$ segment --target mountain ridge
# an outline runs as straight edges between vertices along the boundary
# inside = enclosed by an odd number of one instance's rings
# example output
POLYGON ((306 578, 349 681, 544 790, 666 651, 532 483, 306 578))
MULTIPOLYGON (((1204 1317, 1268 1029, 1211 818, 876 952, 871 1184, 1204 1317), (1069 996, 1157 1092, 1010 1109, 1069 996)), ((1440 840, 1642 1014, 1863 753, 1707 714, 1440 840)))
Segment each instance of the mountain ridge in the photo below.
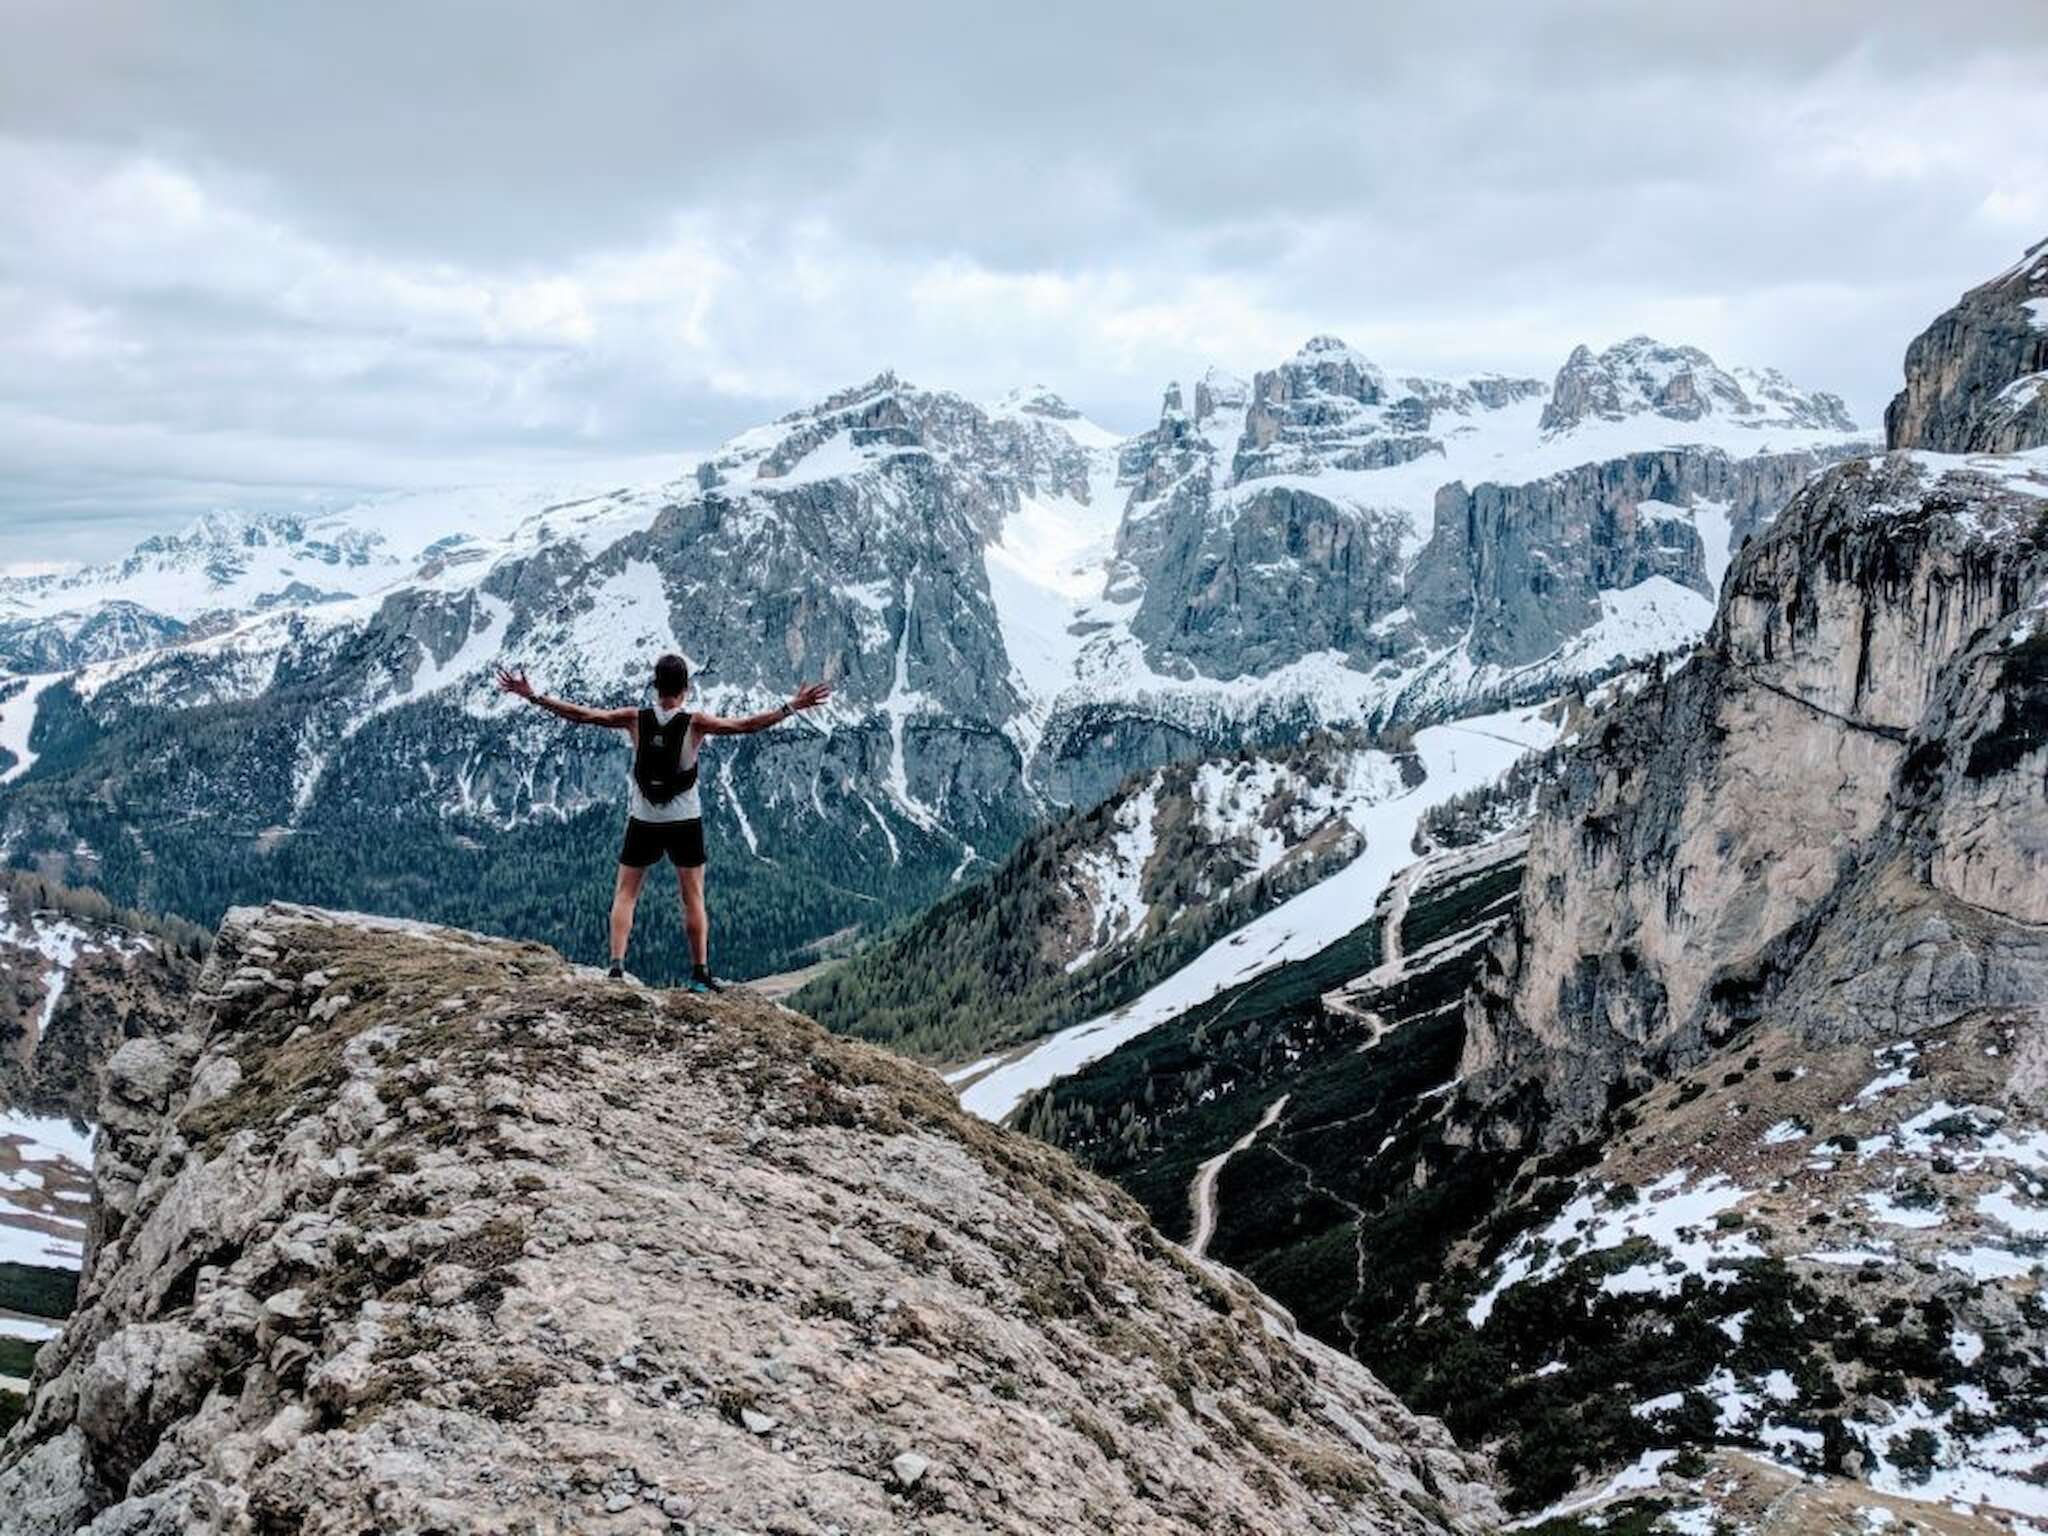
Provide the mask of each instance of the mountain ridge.
POLYGON ((1545 693, 1688 640, 1705 623, 1711 550, 1737 542, 1768 495, 1744 490, 1816 468, 1841 439, 1726 429, 1736 447, 1636 448, 1724 429, 1645 414, 1545 444, 1535 429, 1543 394, 1534 381, 1398 379, 1333 341, 1243 385, 1211 371, 1145 435, 1117 444, 1041 392, 988 408, 882 374, 730 441, 678 480, 584 497, 511 497, 452 535, 429 506, 406 532, 424 561, 408 579, 348 598, 252 613, 168 647, 0 684, 0 851, 200 920, 275 888, 327 903, 386 905, 469 926, 533 931, 588 954, 605 862, 622 769, 614 745, 515 714, 487 692, 490 666, 517 661, 552 689, 612 703, 641 691, 648 655, 679 647, 698 661, 700 706, 737 713, 770 706, 808 673, 835 685, 835 702, 804 725, 718 749, 708 801, 714 845, 727 850, 725 952, 741 974, 798 966, 826 935, 870 930, 987 866, 1055 809, 1095 803, 1131 773, 1240 743, 1278 744, 1308 729, 1436 718, 1545 693), (548 845, 543 912, 497 883, 519 838, 548 845), (1522 476, 1482 520, 1439 494, 1462 466, 1475 487, 1522 476), (431 877, 422 885, 376 806, 394 806, 431 877), (143 826, 126 806, 175 804, 184 820, 143 826), (166 743, 145 773, 124 742, 166 743), (1603 476, 1554 477, 1589 461, 1613 465, 1603 476))
POLYGON ((30 1414, 0 1449, 0 1494, 21 1536, 68 1531, 90 1518, 142 1533, 320 1523, 391 1532, 606 1529, 1359 1531, 1479 1531, 1498 1518, 1491 1496, 1439 1427, 1408 1415, 1363 1369, 1308 1340, 1241 1280, 1178 1256, 1122 1196, 1039 1144, 974 1123, 929 1074, 739 994, 714 1001, 604 984, 537 947, 365 917, 278 906, 235 912, 218 935, 198 1003, 179 1033, 126 1045, 111 1065, 91 1248, 78 1313, 40 1359, 30 1414))
POLYGON ((1852 456, 1799 485, 1784 510, 1728 549, 1716 613, 1699 646, 1590 691, 1558 750, 1424 829, 1458 847, 1426 856, 1336 943, 1168 1018, 1025 1100, 1019 1119, 1127 1186, 1170 1232, 1189 1229, 1191 1182, 1206 1168, 1208 1250, 1279 1295, 1312 1331, 1375 1365, 1406 1399, 1492 1451, 1516 1512, 1654 1528, 1915 1522, 2001 1532, 2039 1519, 2048 1444, 2039 1410, 2048 1362, 2040 1294, 2048 1149, 2040 1092, 2048 1027, 2048 711, 2048 419, 2032 426, 1994 370, 2036 366, 2019 337, 2048 281, 2041 248, 1937 319, 1910 348, 1887 453, 1852 456))

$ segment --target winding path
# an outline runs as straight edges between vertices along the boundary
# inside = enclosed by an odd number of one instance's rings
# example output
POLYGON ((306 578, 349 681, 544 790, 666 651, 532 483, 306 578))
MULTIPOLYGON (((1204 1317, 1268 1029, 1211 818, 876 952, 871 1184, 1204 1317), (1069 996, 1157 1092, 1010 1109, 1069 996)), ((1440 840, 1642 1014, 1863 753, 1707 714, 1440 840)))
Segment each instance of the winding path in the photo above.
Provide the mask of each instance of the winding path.
POLYGON ((979 1076, 957 1081, 962 1106, 983 1118, 1000 1122, 1033 1093, 1099 1059, 1155 1027, 1292 960, 1309 958, 1356 926, 1358 913, 1373 911, 1388 882, 1415 859, 1409 845, 1426 811, 1463 792, 1496 781, 1526 752, 1548 748, 1559 732, 1540 704, 1458 723, 1426 727, 1417 733, 1414 746, 1426 769, 1422 784, 1352 813, 1352 824, 1365 835, 1365 849, 1351 864, 1223 937, 1188 963, 1121 1007, 1028 1044, 979 1076))
POLYGON ((1322 994, 1320 1000, 1326 1010, 1377 1026, 1382 1022, 1377 1011, 1359 1007, 1355 997, 1390 984, 1401 975, 1403 964, 1402 931, 1415 886, 1435 849, 1426 839, 1426 833, 1418 830, 1417 836, 1426 840, 1422 852, 1395 877, 1390 889, 1388 912, 1382 924, 1378 963, 1365 974, 1346 981, 1322 994))
POLYGON ((1223 1166, 1233 1156, 1249 1148, 1261 1133, 1273 1125, 1284 1108, 1289 1095, 1283 1094, 1267 1108, 1258 1123, 1235 1143, 1201 1164, 1191 1185, 1190 1199, 1194 1214, 1194 1228, 1186 1249, 1193 1257, 1203 1257, 1216 1228, 1215 1186, 1223 1166))

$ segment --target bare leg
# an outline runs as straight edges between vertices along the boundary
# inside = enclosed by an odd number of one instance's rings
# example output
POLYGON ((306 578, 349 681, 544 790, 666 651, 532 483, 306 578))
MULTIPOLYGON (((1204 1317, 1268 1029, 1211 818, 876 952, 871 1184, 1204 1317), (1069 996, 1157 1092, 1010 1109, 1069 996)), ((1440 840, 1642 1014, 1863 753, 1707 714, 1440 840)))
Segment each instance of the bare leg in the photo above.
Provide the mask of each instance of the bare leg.
POLYGON ((626 952, 637 900, 646 870, 621 864, 618 870, 617 882, 609 916, 610 955, 615 962, 623 962, 626 952))
POLYGON ((678 868, 679 892, 684 910, 684 924, 694 965, 701 966, 708 965, 708 916, 704 893, 704 867, 678 868))

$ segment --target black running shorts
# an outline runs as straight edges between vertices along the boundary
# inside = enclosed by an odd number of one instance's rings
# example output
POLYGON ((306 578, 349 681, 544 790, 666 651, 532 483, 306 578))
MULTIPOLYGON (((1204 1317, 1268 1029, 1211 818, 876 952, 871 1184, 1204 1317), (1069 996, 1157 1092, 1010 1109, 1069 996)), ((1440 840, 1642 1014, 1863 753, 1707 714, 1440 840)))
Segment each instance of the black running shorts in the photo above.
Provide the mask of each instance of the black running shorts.
POLYGON ((631 868, 647 868, 667 856, 678 868, 699 868, 707 864, 702 818, 668 822, 649 822, 629 817, 619 862, 631 868))

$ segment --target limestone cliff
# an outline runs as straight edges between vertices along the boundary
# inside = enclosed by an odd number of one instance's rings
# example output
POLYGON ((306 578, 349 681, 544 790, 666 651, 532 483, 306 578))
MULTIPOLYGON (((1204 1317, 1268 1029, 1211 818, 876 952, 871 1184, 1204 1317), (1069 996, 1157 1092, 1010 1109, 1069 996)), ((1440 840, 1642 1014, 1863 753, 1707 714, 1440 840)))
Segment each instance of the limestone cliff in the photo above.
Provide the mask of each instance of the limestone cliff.
POLYGON ((1888 446, 1956 453, 2013 451, 2048 444, 2048 240, 2034 245, 2012 268, 1967 293, 1911 343, 1906 359, 1907 384, 1886 410, 1888 446))
POLYGON ((1433 533, 1410 574, 1406 599, 1421 631, 1440 640, 1468 632, 1466 653, 1476 665, 1522 668, 1559 654, 1570 639, 1594 628, 1615 592, 1658 577, 1711 597, 1722 579, 1731 551, 1762 528, 1831 456, 1815 450, 1736 457, 1714 448, 1681 447, 1580 466, 1527 484, 1447 484, 1437 492, 1433 533))
MULTIPOLYGON (((1533 836, 1521 918, 1490 983, 1469 1002, 1465 1070, 1480 1097, 1534 1082, 1558 1137, 1587 1127, 1618 1093, 1698 1062, 1715 1043, 1766 1016, 1816 1045, 1894 1039, 1984 1009, 2048 1001, 2048 454, 2029 452, 1962 458, 1902 452, 1840 466, 1811 483, 1734 563, 1708 640, 1683 668, 1609 719, 1576 756, 1533 836)), ((1893 434, 1975 443, 1960 414, 1993 397, 1927 337, 1971 335, 1984 288, 1914 343, 1893 434)))
POLYGON ((1407 1413, 1361 1366, 1307 1339, 1243 1281, 1188 1260, 1156 1236, 1133 1203, 1047 1148, 968 1119, 936 1078, 743 994, 713 1001, 608 984, 537 947, 284 906, 230 915, 182 1032, 124 1046, 109 1072, 92 1242, 77 1315, 40 1359, 30 1416, 0 1451, 0 1502, 15 1533, 225 1531, 1410 1531, 1483 1528, 1498 1513, 1440 1427, 1407 1413))

